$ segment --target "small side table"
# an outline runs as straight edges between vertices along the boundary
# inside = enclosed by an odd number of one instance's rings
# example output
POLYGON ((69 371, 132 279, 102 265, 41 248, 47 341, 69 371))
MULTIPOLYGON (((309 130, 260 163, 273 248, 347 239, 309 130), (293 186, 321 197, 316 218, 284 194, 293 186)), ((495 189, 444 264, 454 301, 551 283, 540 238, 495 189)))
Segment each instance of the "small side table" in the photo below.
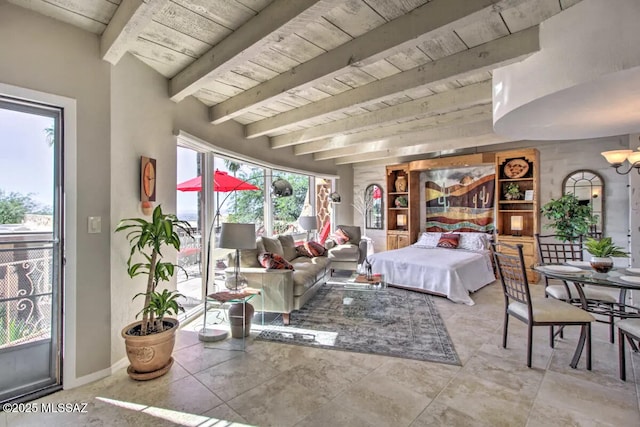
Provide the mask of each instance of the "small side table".
MULTIPOLYGON (((242 319, 242 328, 243 350, 244 346, 246 319, 245 304, 247 303, 257 295, 262 295, 261 290, 252 288, 245 288, 236 292, 228 290, 217 292, 207 295, 205 303, 205 313, 207 308, 206 304, 208 300, 213 300, 222 304, 242 304, 243 308, 241 316, 237 316, 227 315, 230 317, 238 317, 242 319)), ((200 334, 200 341, 218 341, 227 338, 228 334, 227 330, 209 330, 205 336, 206 326, 205 324, 200 334), (216 339, 208 339, 209 335, 212 337, 219 334, 220 337, 216 339)))

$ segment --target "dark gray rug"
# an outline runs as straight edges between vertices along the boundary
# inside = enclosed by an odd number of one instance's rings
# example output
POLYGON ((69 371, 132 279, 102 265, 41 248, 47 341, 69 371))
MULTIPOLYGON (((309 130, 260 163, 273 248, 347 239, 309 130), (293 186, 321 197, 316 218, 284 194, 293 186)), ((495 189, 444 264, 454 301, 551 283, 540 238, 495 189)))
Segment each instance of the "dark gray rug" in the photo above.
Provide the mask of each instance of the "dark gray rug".
POLYGON ((460 365, 460 361, 444 324, 430 295, 390 287, 386 292, 359 291, 345 290, 340 284, 326 284, 317 293, 301 310, 291 313, 289 326, 283 326, 282 317, 278 316, 272 321, 264 326, 256 339, 261 340, 308 346, 398 357, 460 365))

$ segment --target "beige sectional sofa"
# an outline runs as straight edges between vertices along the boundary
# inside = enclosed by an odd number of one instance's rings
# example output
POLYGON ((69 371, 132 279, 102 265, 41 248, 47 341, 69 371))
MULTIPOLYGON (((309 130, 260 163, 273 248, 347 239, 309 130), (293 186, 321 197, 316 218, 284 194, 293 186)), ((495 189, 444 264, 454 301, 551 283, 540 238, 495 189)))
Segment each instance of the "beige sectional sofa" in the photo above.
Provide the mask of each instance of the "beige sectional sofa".
MULTIPOLYGON (((261 288, 263 292, 263 298, 258 297, 251 299, 251 304, 259 311, 282 313, 284 325, 289 324, 289 316, 292 311, 300 309, 319 289, 327 280, 331 266, 331 262, 327 256, 319 256, 311 258, 297 255, 293 238, 290 234, 271 237, 261 237, 257 239, 257 249, 242 250, 240 259, 241 273, 247 278, 249 285, 254 288, 261 288), (258 257, 260 253, 268 252, 280 255, 294 267, 294 271, 284 269, 280 270, 266 269, 259 264, 258 257)), ((232 269, 227 269, 227 274, 232 274, 232 269)), ((232 265, 234 260, 230 259, 228 265, 232 265)))

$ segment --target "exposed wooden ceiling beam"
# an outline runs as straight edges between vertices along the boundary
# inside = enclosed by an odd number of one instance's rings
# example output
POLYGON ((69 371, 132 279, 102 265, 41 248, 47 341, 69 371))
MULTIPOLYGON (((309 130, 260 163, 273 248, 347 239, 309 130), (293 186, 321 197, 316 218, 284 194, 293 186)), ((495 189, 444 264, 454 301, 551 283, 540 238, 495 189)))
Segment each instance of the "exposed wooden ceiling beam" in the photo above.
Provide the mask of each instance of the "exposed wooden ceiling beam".
POLYGON ((335 77, 352 67, 358 67, 371 64, 405 48, 419 44, 424 39, 430 38, 444 31, 452 31, 454 25, 464 26, 466 22, 471 22, 489 6, 499 7, 503 4, 514 5, 527 0, 434 0, 410 12, 376 28, 304 63, 295 68, 210 108, 210 116, 213 123, 217 124, 238 116, 256 107, 262 106, 293 89, 306 89, 319 79, 335 77))
POLYGON ((170 80, 170 96, 173 101, 178 102, 201 89, 217 75, 227 72, 256 55, 268 45, 308 25, 310 21, 317 18, 335 7, 340 2, 336 0, 274 0, 271 4, 183 70, 170 80))
POLYGON ((509 142, 514 142, 511 138, 501 136, 493 134, 476 135, 463 138, 439 141, 438 143, 432 143, 383 151, 373 152, 358 155, 341 157, 335 160, 336 165, 350 164, 387 159, 394 159, 395 162, 399 158, 419 155, 446 150, 485 146, 509 142))
POLYGON ((445 141, 454 140, 470 137, 477 135, 492 134, 493 132, 492 120, 486 118, 479 121, 461 124, 457 123, 444 127, 437 127, 422 131, 395 136, 391 136, 375 141, 358 144, 326 151, 318 152, 313 155, 315 160, 321 160, 334 159, 340 157, 362 155, 373 152, 377 152, 409 147, 419 145, 423 145, 428 142, 435 144, 445 141))
POLYGON ((120 3, 113 16, 102 35, 100 41, 101 55, 103 59, 115 66, 122 57, 129 49, 136 40, 139 35, 151 21, 153 17, 169 3, 169 0, 128 0, 120 3))
POLYGON ((334 121, 326 124, 313 127, 270 138, 271 148, 280 148, 338 135, 357 130, 365 130, 408 117, 425 115, 432 116, 481 104, 492 103, 492 81, 485 81, 418 99, 356 116, 334 121))
POLYGON ((277 115, 248 125, 253 134, 262 134, 266 129, 275 130, 333 112, 342 111, 377 100, 382 100, 400 93, 408 93, 412 89, 423 86, 432 87, 455 78, 461 78, 516 62, 539 50, 538 25, 520 32, 509 35, 470 49, 414 68, 368 84, 277 115))
MULTIPOLYGON (((413 136, 418 135, 418 144, 422 135, 438 135, 437 129, 488 120, 492 120, 492 112, 491 103, 462 110, 455 111, 443 114, 377 128, 361 132, 338 136, 295 146, 293 151, 297 155, 302 155, 359 146, 363 143, 376 142, 381 143, 386 141, 407 144, 411 141, 413 136)), ((445 131, 444 136, 449 135, 445 131)))

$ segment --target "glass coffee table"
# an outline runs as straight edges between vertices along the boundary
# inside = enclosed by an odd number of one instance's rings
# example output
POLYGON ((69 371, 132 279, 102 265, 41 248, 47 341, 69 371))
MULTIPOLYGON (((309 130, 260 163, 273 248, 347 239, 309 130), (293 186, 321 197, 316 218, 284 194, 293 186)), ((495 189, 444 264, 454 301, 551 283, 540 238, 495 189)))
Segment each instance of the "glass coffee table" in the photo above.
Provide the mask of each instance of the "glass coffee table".
POLYGON ((360 291, 364 291, 383 292, 388 290, 387 284, 384 279, 384 275, 378 274, 374 275, 373 280, 367 281, 365 274, 358 274, 357 272, 352 274, 350 278, 344 283, 344 290, 360 291))

